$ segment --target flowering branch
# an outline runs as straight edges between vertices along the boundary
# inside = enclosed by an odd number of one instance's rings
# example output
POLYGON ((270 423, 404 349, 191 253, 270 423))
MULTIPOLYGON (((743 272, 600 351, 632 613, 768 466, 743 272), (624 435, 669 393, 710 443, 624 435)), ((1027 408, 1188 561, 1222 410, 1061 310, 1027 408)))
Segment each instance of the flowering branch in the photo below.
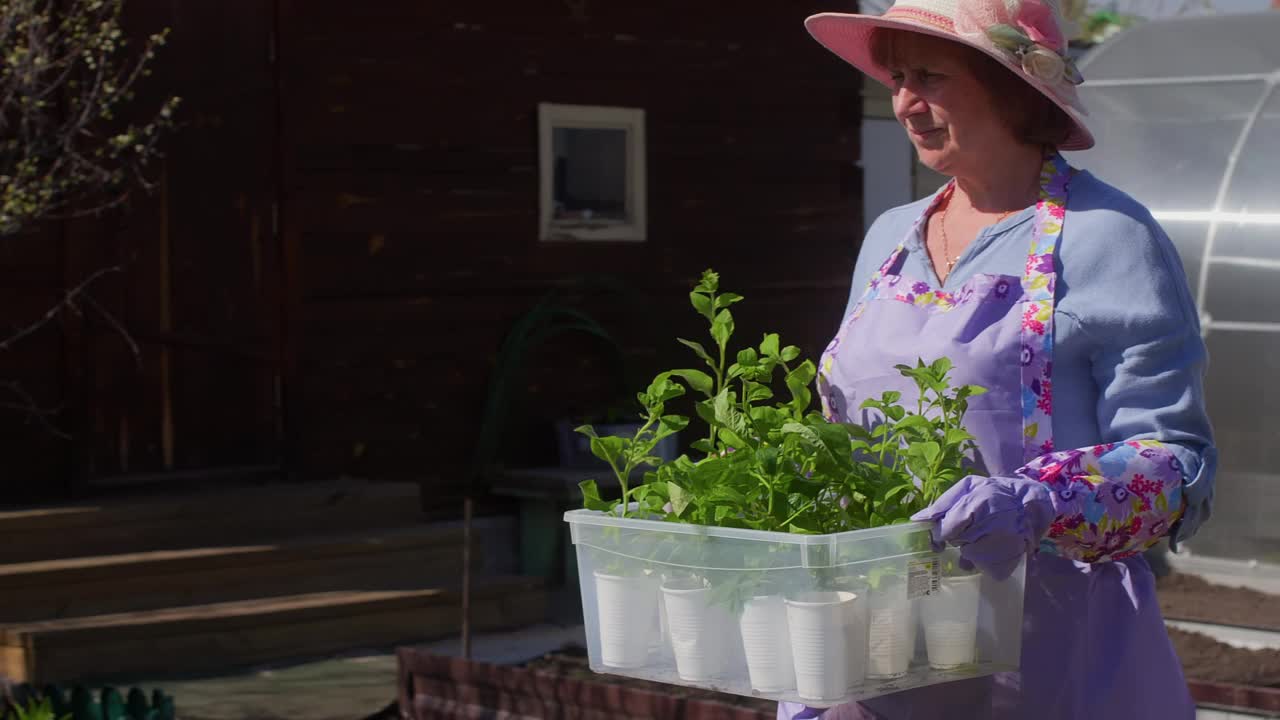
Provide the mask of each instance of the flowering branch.
POLYGON ((140 124, 118 122, 115 115, 121 105, 132 99, 136 81, 150 73, 148 66, 167 36, 167 31, 151 35, 136 58, 123 57, 127 42, 121 28, 122 0, 0 0, 0 236, 15 234, 38 220, 95 214, 122 203, 132 182, 151 188, 142 172, 149 161, 158 156, 157 143, 162 134, 173 127, 173 113, 180 99, 168 97, 150 120, 140 124))

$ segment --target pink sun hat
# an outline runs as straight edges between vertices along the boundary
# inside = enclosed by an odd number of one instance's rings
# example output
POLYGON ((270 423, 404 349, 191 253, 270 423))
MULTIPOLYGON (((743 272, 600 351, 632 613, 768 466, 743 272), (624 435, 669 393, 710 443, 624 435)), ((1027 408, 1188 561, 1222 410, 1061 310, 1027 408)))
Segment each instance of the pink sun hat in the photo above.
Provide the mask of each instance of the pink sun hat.
POLYGON ((1051 100, 1072 119, 1074 127, 1059 150, 1082 150, 1094 146, 1094 138, 1083 120, 1087 114, 1075 88, 1083 80, 1067 52, 1067 41, 1058 0, 897 0, 882 16, 822 12, 806 19, 805 27, 816 40, 841 58, 884 85, 892 87, 891 71, 873 61, 869 40, 874 28, 899 29, 952 40, 977 49, 998 61, 1051 100))

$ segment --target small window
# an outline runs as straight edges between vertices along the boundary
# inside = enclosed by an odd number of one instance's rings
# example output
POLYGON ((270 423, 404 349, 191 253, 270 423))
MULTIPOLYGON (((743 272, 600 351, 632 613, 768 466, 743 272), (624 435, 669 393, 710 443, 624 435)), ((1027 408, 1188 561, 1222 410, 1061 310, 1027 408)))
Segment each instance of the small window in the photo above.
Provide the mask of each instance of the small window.
POLYGON ((645 241, 645 212, 644 111, 639 109, 543 104, 539 108, 541 186, 540 239, 545 240, 580 240, 645 241))

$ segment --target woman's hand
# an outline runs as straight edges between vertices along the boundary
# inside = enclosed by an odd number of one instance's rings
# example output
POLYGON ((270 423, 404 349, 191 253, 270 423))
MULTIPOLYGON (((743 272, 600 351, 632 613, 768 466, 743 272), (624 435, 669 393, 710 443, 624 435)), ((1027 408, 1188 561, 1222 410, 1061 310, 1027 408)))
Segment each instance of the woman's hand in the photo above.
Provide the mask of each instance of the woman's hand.
POLYGON ((935 543, 949 543, 960 548, 962 558, 998 580, 1008 578, 1023 557, 1035 551, 1056 516, 1050 490, 1039 481, 1017 477, 985 477, 972 475, 964 478, 949 489, 929 507, 913 516, 912 520, 934 522, 933 537, 935 543))

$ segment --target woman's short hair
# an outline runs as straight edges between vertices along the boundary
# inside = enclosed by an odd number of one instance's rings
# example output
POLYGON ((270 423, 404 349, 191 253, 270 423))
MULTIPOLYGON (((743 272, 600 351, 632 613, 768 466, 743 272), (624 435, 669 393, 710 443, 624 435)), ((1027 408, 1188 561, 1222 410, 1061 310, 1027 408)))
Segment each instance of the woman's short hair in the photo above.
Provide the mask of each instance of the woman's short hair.
POLYGON ((957 42, 909 31, 886 28, 873 28, 869 40, 872 58, 876 64, 891 67, 898 63, 908 42, 915 46, 950 46, 961 49, 964 62, 991 97, 994 112, 1021 142, 1031 145, 1056 147, 1064 142, 1074 127, 1074 123, 1068 115, 1045 95, 1005 66, 981 51, 957 42))

